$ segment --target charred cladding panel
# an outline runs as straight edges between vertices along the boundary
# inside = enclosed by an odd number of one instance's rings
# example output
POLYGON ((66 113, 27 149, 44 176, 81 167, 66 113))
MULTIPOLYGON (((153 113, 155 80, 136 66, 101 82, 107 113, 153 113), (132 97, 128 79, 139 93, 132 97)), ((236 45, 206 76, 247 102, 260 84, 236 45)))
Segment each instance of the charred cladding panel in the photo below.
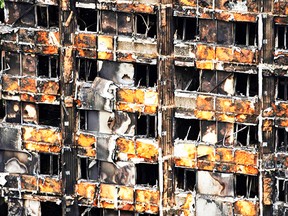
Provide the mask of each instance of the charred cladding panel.
POLYGON ((288 18, 288 1, 260 0, 139 0, 135 1, 51 0, 6 0, 0 12, 0 181, 0 208, 5 215, 153 215, 250 215, 287 215, 288 119, 288 18))

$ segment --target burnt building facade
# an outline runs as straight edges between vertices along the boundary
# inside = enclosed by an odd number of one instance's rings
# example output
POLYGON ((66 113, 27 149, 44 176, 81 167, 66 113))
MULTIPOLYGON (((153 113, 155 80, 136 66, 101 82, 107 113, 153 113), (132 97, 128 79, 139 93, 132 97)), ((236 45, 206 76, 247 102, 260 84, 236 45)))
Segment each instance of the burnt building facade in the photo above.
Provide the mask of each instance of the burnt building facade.
POLYGON ((252 216, 261 215, 288 215, 288 58, 288 0, 137 0, 133 1, 57 0, 5 0, 5 7, 1 10, 0 38, 1 60, 0 87, 0 215, 88 215, 130 216, 143 215, 193 215, 197 216, 236 215, 252 216))

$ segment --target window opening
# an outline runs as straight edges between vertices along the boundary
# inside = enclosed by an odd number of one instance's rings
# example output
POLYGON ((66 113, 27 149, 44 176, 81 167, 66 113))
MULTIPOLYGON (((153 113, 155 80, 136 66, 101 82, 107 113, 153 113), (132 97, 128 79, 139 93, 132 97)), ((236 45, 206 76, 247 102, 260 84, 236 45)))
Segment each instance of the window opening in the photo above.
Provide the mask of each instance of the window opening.
POLYGON ((94 32, 98 31, 98 15, 96 10, 83 8, 78 8, 78 13, 77 22, 79 29, 79 30, 84 31, 90 31, 94 32))
POLYGON ((196 172, 194 170, 190 170, 182 168, 175 167, 175 172, 177 180, 177 188, 182 189, 185 191, 190 190, 194 190, 194 189, 196 185, 196 172))
POLYGON ((135 81, 135 85, 139 86, 154 87, 157 83, 157 66, 155 65, 136 64, 135 64, 135 70, 136 72, 134 76, 135 81))
POLYGON ((234 128, 235 128, 235 136, 237 141, 236 145, 243 146, 250 146, 257 145, 258 143, 258 133, 257 126, 247 125, 236 124, 234 128))
POLYGON ((47 56, 39 55, 38 58, 38 76, 42 77, 55 78, 59 77, 60 76, 59 71, 59 67, 58 56, 47 56))
POLYGON ((199 80, 200 78, 199 74, 199 70, 194 69, 196 68, 188 67, 182 67, 176 66, 175 69, 175 76, 174 78, 175 88, 187 91, 198 91, 199 89, 200 84, 199 80))
POLYGON ((256 46, 257 38, 257 25, 256 23, 240 22, 235 22, 235 44, 238 45, 252 46, 256 46))
POLYGON ((277 84, 278 89, 276 90, 278 90, 277 97, 278 99, 287 100, 288 100, 288 78, 284 77, 278 77, 277 82, 278 86, 277 84))
POLYGON ((58 19, 59 17, 58 8, 59 7, 50 5, 51 6, 37 6, 37 26, 48 28, 53 27, 59 27, 59 23, 58 19))
POLYGON ((200 121, 196 119, 186 119, 176 118, 175 121, 175 136, 176 140, 178 138, 184 140, 193 140, 200 141, 200 121))
POLYGON ((58 175, 59 171, 59 156, 57 155, 41 153, 39 153, 40 157, 40 174, 54 175, 58 175))
POLYGON ((239 174, 237 174, 235 179, 236 183, 236 196, 243 196, 246 198, 255 198, 256 196, 259 197, 258 194, 258 176, 251 176, 239 174))
POLYGON ((146 36, 144 37, 149 37, 154 38, 157 36, 156 25, 157 20, 156 19, 156 15, 152 14, 137 14, 135 15, 136 33, 139 34, 146 36))
POLYGON ((155 137, 156 135, 156 120, 155 116, 143 115, 141 115, 141 116, 137 118, 136 129, 136 134, 139 135, 143 135, 147 137, 155 137))
POLYGON ((60 123, 61 123, 60 119, 61 113, 60 106, 58 105, 42 104, 38 104, 39 118, 39 124, 42 125, 47 125, 56 127, 60 127, 60 123))
POLYGON ((177 17, 175 17, 175 30, 174 37, 175 37, 179 40, 195 40, 198 33, 198 27, 196 18, 177 17))
POLYGON ((96 60, 92 59, 85 59, 79 58, 78 61, 78 68, 79 80, 90 81, 94 81, 94 79, 98 76, 97 69, 97 64, 96 60))
POLYGON ((283 179, 277 179, 277 195, 278 201, 281 201, 287 203, 288 201, 288 182, 283 179))
POLYGON ((137 169, 136 178, 136 184, 156 185, 158 180, 158 165, 156 164, 145 164, 139 163, 141 164, 136 164, 136 171, 137 169))
POLYGON ((279 151, 286 152, 287 150, 287 132, 285 128, 277 128, 276 133, 276 147, 277 145, 276 150, 279 151))
POLYGON ((287 41, 288 37, 287 30, 288 26, 280 25, 275 25, 275 47, 279 49, 287 49, 288 47, 287 41))

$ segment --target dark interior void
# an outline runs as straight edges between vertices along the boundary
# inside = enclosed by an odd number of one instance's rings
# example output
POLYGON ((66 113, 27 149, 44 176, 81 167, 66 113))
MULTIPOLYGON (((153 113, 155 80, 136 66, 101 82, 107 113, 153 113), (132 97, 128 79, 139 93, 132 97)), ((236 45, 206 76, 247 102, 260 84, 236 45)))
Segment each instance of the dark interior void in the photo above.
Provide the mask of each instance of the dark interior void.
POLYGON ((182 168, 175 167, 174 169, 175 177, 176 175, 177 188, 185 190, 185 191, 190 190, 194 190, 194 189, 196 185, 196 173, 194 170, 190 170, 182 168))
POLYGON ((252 126, 242 125, 238 124, 238 127, 234 127, 236 128, 238 132, 237 133, 237 144, 241 145, 242 146, 246 146, 254 144, 258 144, 258 131, 257 126, 252 126))
POLYGON ((283 179, 278 179, 278 188, 277 186, 278 192, 278 201, 287 202, 288 200, 288 182, 283 179))
POLYGON ((1 211, 0 215, 6 216, 7 214, 8 216, 8 205, 5 201, 5 198, 4 197, 0 197, 0 213, 1 211))
POLYGON ((277 128, 277 151, 281 151, 286 152, 287 150, 287 133, 285 128, 277 128))
POLYGON ((139 34, 146 36, 144 37, 149 37, 153 38, 157 36, 157 19, 156 15, 152 14, 137 14, 136 16, 137 22, 137 26, 136 33, 139 34))
POLYGON ((90 81, 94 81, 95 77, 97 77, 97 61, 93 59, 85 59, 79 58, 77 62, 78 64, 78 68, 79 80, 90 81))
POLYGON ((278 77, 278 93, 277 97, 278 99, 287 100, 288 98, 288 78, 286 77, 278 77))
POLYGON ((178 138, 183 140, 185 139, 190 140, 198 140, 198 138, 200 131, 200 121, 195 119, 185 119, 175 118, 175 134, 174 136, 176 140, 178 138))
POLYGON ((39 116, 39 124, 42 125, 47 125, 56 127, 60 127, 61 119, 61 113, 60 106, 58 105, 43 104, 39 104, 38 106, 39 116))
POLYGON ((136 134, 139 135, 143 135, 149 137, 155 137, 156 134, 155 129, 156 131, 155 120, 155 116, 143 115, 141 115, 141 116, 137 118, 136 129, 136 134))
POLYGON ((79 30, 83 31, 87 30, 88 31, 96 32, 97 30, 97 11, 93 9, 79 8, 78 8, 77 25, 78 23, 79 30))
POLYGON ((58 175, 59 171, 59 160, 58 155, 54 155, 50 154, 40 153, 40 174, 54 175, 58 175))
POLYGON ((248 45, 252 46, 256 45, 257 37, 257 23, 239 22, 235 22, 235 44, 238 45, 248 45))
POLYGON ((235 190, 236 196, 243 196, 246 198, 255 198, 255 196, 259 197, 258 184, 259 186, 258 177, 259 176, 251 176, 239 174, 236 175, 235 184, 235 190))
POLYGON ((136 184, 143 184, 147 185, 147 184, 151 185, 155 185, 157 184, 158 174, 158 165, 156 164, 136 164, 137 175, 136 180, 136 184))
POLYGON ((54 6, 50 5, 51 6, 45 7, 38 6, 37 9, 37 25, 43 27, 47 28, 52 27, 59 27, 59 14, 58 10, 59 10, 58 6, 54 6))
POLYGON ((277 48, 282 49, 287 49, 288 34, 287 33, 287 26, 276 25, 275 29, 276 31, 275 30, 275 35, 278 36, 278 44, 276 44, 277 48))
POLYGON ((55 204, 57 203, 51 202, 41 202, 41 216, 58 216, 62 215, 62 211, 61 204, 59 205, 55 204))
POLYGON ((1 9, 0 10, 0 22, 4 23, 4 8, 3 8, 1 9))
POLYGON ((235 92, 236 90, 236 95, 240 95, 253 96, 251 97, 258 95, 258 75, 254 74, 250 74, 236 73, 236 87, 235 92), (248 93, 249 95, 246 94, 248 93), (248 85, 250 86, 247 86, 248 85))
POLYGON ((5 108, 4 101, 2 100, 0 100, 0 120, 2 120, 5 116, 5 108))
POLYGON ((152 87, 156 86, 157 82, 157 66, 155 65, 136 64, 135 64, 135 76, 134 74, 135 84, 137 86, 141 86, 152 87))
POLYGON ((175 30, 174 36, 176 36, 178 40, 195 40, 198 33, 198 29, 197 22, 196 18, 177 17, 174 17, 174 25, 175 27, 174 32, 175 30))
POLYGON ((174 84, 176 89, 178 89, 190 91, 197 91, 199 87, 199 71, 194 67, 182 67, 176 66, 175 69, 174 84))
POLYGON ((46 56, 39 55, 38 58, 38 76, 53 78, 56 78, 60 76, 59 72, 58 57, 46 56))

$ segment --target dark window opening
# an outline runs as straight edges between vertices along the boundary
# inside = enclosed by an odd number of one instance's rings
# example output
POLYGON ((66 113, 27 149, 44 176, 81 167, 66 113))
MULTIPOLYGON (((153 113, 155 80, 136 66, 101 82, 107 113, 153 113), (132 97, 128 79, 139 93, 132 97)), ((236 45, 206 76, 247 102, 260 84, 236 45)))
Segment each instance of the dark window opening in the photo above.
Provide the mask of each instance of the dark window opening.
POLYGON ((257 24, 255 23, 239 22, 235 22, 235 44, 238 45, 252 46, 256 45, 257 37, 257 24))
POLYGON ((4 101, 2 100, 0 100, 0 123, 2 121, 5 116, 5 108, 4 101))
POLYGON ((56 203, 52 202, 41 202, 41 216, 49 216, 54 215, 54 216, 58 215, 62 215, 62 206, 61 204, 57 205, 56 203))
POLYGON ((198 28, 196 18, 189 18, 179 17, 175 17, 175 34, 174 32, 175 37, 179 40, 195 40, 198 33, 198 28))
POLYGON ((279 99, 286 100, 288 99, 287 95, 288 97, 288 78, 284 77, 278 77, 278 91, 277 98, 279 99))
POLYGON ((79 110, 80 125, 80 130, 87 130, 87 111, 85 110, 79 110))
POLYGON ((90 59, 85 59, 79 58, 78 61, 78 66, 79 80, 90 81, 94 81, 94 79, 98 76, 97 71, 97 64, 96 60, 90 59))
POLYGON ((139 86, 154 87, 157 83, 157 66, 155 65, 149 65, 139 64, 135 64, 135 73, 134 77, 135 81, 135 85, 139 87, 139 86))
POLYGON ((88 165, 87 167, 88 162, 88 158, 80 158, 80 165, 81 175, 81 179, 88 179, 88 165))
POLYGON ((184 140, 195 140, 199 141, 200 129, 200 121, 195 119, 184 119, 176 118, 175 125, 175 138, 178 138, 184 140))
POLYGON ((156 38, 157 34, 157 22, 156 15, 146 14, 137 14, 135 18, 136 20, 136 33, 139 34, 143 35, 146 37, 156 38))
POLYGON ((18 53, 9 52, 5 52, 5 55, 2 55, 3 61, 3 68, 5 71, 4 73, 12 75, 20 75, 20 54, 18 53))
POLYGON ((7 114, 6 117, 6 122, 15 123, 21 123, 21 106, 20 102, 14 101, 10 101, 8 100, 4 103, 6 103, 6 107, 5 112, 7 114))
POLYGON ((133 22, 132 15, 128 13, 123 13, 119 12, 118 14, 117 12, 117 20, 118 30, 118 34, 125 35, 131 35, 133 31, 133 22))
POLYGON ((237 174, 236 177, 236 186, 235 188, 236 196, 243 196, 246 198, 255 198, 255 196, 259 197, 258 194, 258 176, 252 176, 237 174))
POLYGON ((155 116, 143 115, 141 115, 141 116, 137 118, 136 130, 136 134, 139 135, 143 135, 149 137, 155 137, 156 135, 156 120, 155 116))
POLYGON ((283 179, 277 179, 277 184, 278 182, 277 186, 278 192, 278 201, 287 202, 288 202, 288 182, 283 179))
POLYGON ((103 209, 92 207, 94 208, 82 206, 78 206, 79 211, 79 215, 84 216, 102 216, 103 214, 103 209), (85 211, 85 215, 84 213, 85 211))
POLYGON ((2 216, 7 215, 8 215, 8 205, 5 201, 5 198, 4 197, 0 197, 0 203, 1 215, 4 215, 2 216))
POLYGON ((193 67, 180 67, 176 66, 175 69, 175 76, 174 78, 175 88, 178 89, 190 91, 198 91, 200 83, 199 82, 199 71, 198 71, 193 67))
POLYGON ((258 141, 258 133, 257 126, 252 126, 236 124, 235 126, 235 130, 237 143, 236 145, 242 146, 246 146, 257 145, 258 141))
POLYGON ((39 124, 42 125, 47 125, 56 127, 60 127, 60 123, 61 123, 60 119, 61 113, 60 106, 58 105, 40 104, 38 105, 39 117, 39 124))
POLYGON ((288 43, 287 39, 288 40, 287 28, 288 26, 278 25, 276 25, 275 28, 275 44, 276 48, 281 49, 286 49, 288 48, 287 43, 288 43))
POLYGON ((54 56, 45 56, 39 55, 38 58, 38 76, 42 77, 55 78, 59 77, 60 75, 58 61, 58 57, 54 56))
POLYGON ((277 151, 281 151, 286 152, 287 150, 287 143, 288 145, 287 138, 287 133, 285 128, 277 128, 276 132, 276 136, 277 142, 276 141, 277 147, 277 151))
POLYGON ((99 163, 95 160, 88 158, 80 158, 80 177, 82 179, 98 180, 99 174, 99 163))
POLYGON ((4 8, 0 9, 0 22, 3 23, 4 23, 4 8))
POLYGON ((41 6, 38 6, 37 9, 37 25, 43 27, 47 28, 52 27, 59 27, 59 22, 58 20, 59 16, 58 7, 56 6, 49 6, 45 7, 41 6))
POLYGON ((136 178, 136 184, 144 184, 155 185, 157 184, 158 174, 158 165, 156 164, 136 164, 136 171, 137 169, 136 178))
POLYGON ((250 74, 236 73, 236 87, 235 89, 236 95, 245 96, 254 96, 258 95, 258 76, 254 74, 250 74))
POLYGON ((113 11, 101 11, 101 31, 106 34, 111 34, 115 35, 116 33, 116 13, 113 11))
POLYGON ((80 8, 78 8, 77 25, 78 23, 79 30, 84 31, 89 31, 96 32, 98 28, 98 20, 97 11, 92 9, 80 8))
POLYGON ((196 185, 196 173, 195 171, 182 168, 175 167, 175 172, 177 180, 176 179, 177 184, 177 188, 185 190, 185 191, 190 190, 194 190, 194 189, 196 185))
POLYGON ((58 155, 54 155, 50 154, 40 153, 40 174, 54 175, 58 175, 59 171, 59 162, 58 155))

